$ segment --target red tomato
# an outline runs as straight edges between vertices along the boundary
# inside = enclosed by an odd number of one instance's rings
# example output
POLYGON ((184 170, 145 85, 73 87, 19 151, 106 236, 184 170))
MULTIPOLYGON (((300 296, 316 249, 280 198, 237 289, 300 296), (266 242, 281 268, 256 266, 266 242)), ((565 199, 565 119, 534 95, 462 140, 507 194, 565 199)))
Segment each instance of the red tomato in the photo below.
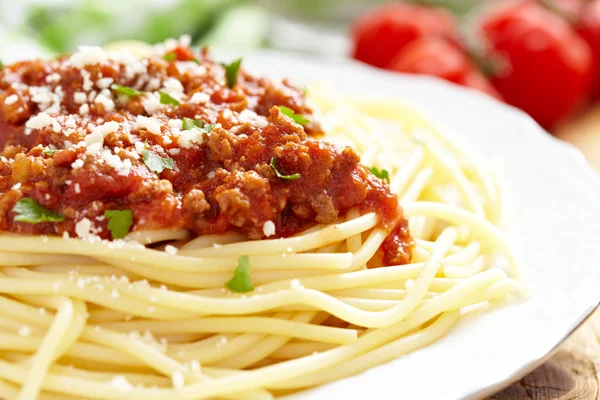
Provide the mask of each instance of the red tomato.
POLYGON ((577 105, 585 100, 590 90, 592 66, 591 50, 585 41, 563 20, 542 6, 533 2, 519 0, 507 1, 500 7, 490 10, 480 22, 481 35, 489 57, 497 62, 492 82, 498 91, 503 95, 507 102, 527 112, 543 126, 548 128, 569 114, 577 105))
POLYGON ((454 44, 440 38, 422 38, 414 41, 407 45, 400 51, 389 65, 389 69, 405 73, 422 74, 436 76, 451 82, 479 90, 499 99, 502 98, 491 84, 475 66, 465 52, 454 44))
POLYGON ((407 44, 416 39, 426 37, 443 37, 453 39, 457 39, 457 23, 453 15, 443 9, 439 8, 408 4, 396 3, 389 3, 373 10, 360 17, 356 22, 353 28, 353 41, 354 45, 353 58, 384 69, 390 62, 396 53, 407 44))
POLYGON ((596 100, 600 98, 600 1, 596 0, 585 6, 581 15, 581 18, 577 25, 577 31, 589 45, 592 50, 594 65, 594 75, 593 96, 596 100))

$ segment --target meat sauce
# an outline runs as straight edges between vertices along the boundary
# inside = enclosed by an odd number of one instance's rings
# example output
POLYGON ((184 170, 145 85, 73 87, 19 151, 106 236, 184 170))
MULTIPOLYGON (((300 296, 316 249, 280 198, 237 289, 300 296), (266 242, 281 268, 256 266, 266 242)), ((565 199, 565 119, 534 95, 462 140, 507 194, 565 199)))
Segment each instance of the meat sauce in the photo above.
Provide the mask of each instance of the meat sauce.
POLYGON ((106 210, 132 210, 134 230, 186 228, 198 236, 235 231, 253 239, 287 237, 319 223, 331 223, 356 206, 364 213, 375 211, 390 234, 380 249, 385 265, 410 262, 412 241, 396 197, 382 181, 360 164, 360 157, 349 147, 341 150, 319 139, 323 134, 302 91, 285 80, 277 82, 255 77, 240 69, 234 87, 229 87, 223 66, 213 61, 205 50, 195 55, 184 42, 155 47, 155 55, 142 59, 135 59, 125 53, 105 53, 99 48, 85 48, 72 55, 53 60, 24 61, 5 67, 0 73, 0 220, 0 230, 28 234, 111 237, 104 214, 106 210), (45 208, 66 217, 62 222, 27 223, 15 221, 14 205, 22 198, 32 198, 45 208), (173 166, 157 174, 144 163, 144 154, 150 153, 163 159, 173 159, 173 166), (202 130, 183 126, 183 117, 216 125, 202 130), (279 106, 288 107, 308 121, 301 125, 282 112, 279 106), (270 164, 274 156, 279 174, 300 174, 297 180, 280 179, 270 164), (160 101, 165 94, 173 101, 160 101), (115 85, 127 88, 119 91, 115 85))

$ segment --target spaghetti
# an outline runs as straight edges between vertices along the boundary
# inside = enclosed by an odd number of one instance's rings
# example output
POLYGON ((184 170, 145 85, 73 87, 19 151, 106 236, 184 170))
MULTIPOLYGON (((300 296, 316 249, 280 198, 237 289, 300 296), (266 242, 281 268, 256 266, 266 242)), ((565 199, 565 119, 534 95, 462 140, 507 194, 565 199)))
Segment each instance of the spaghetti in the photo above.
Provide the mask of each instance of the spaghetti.
MULTIPOLYGON (((362 162, 387 182, 402 208, 395 221, 407 220, 411 239, 392 225, 382 224, 381 208, 364 206, 364 201, 341 208, 335 218, 307 223, 297 218, 272 222, 276 232, 284 231, 286 222, 298 228, 272 238, 270 223, 260 230, 244 222, 221 232, 206 228, 206 219, 194 229, 185 225, 145 229, 139 219, 123 239, 111 240, 96 228, 68 225, 69 213, 52 211, 67 219, 43 223, 62 226, 64 234, 42 231, 20 231, 9 227, 0 236, 0 397, 8 399, 203 399, 207 398, 267 399, 348 377, 432 343, 450 331, 459 318, 475 308, 497 303, 524 288, 518 264, 498 225, 502 215, 502 188, 479 155, 442 133, 413 110, 397 103, 332 97, 320 86, 309 90, 320 114, 320 126, 313 120, 310 105, 293 103, 292 120, 305 115, 293 128, 327 132, 325 139, 339 147, 350 146, 362 154, 362 162), (410 251, 408 262, 385 262, 402 259, 410 251), (84 229, 87 235, 73 236, 84 229)), ((186 48, 172 43, 159 48, 161 54, 175 54, 168 64, 194 70, 206 64, 189 61, 186 48)), ((71 59, 93 58, 86 65, 103 63, 88 53, 72 55, 71 59)), ((287 168, 276 173, 279 180, 293 175, 287 168)), ((260 124, 257 112, 246 123, 260 124)), ((162 155, 158 163, 168 170, 169 164, 162 155)), ((4 103, 13 94, 4 93, 4 103)), ((237 110, 233 119, 245 113, 237 110)), ((6 146, 4 156, 14 147, 6 146)))

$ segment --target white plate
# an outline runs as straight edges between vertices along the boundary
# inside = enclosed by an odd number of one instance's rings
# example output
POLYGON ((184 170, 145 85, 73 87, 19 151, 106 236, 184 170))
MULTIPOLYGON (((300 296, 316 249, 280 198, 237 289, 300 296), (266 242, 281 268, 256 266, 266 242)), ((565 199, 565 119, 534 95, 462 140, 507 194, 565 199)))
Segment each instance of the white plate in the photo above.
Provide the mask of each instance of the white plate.
POLYGON ((463 320, 447 336, 430 346, 352 377, 289 397, 295 399, 399 399, 444 399, 477 398, 491 394, 521 377, 544 361, 553 349, 596 308, 600 300, 600 180, 578 151, 550 136, 523 113, 473 91, 442 82, 436 79, 387 73, 350 62, 335 62, 263 51, 245 56, 244 65, 253 71, 273 77, 289 77, 300 84, 324 79, 340 93, 369 97, 394 98, 418 104, 445 129, 465 138, 499 166, 510 195, 506 224, 509 237, 522 261, 532 292, 531 300, 499 309, 467 321, 463 320))

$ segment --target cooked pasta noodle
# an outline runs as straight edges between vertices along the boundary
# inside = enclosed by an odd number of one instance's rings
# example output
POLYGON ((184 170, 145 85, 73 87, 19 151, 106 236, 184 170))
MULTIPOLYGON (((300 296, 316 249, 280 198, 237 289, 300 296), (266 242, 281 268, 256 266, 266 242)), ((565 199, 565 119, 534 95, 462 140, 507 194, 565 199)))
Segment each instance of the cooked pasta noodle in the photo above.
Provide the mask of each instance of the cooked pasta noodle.
POLYGON ((0 397, 8 399, 203 399, 207 398, 264 399, 344 378, 394 359, 442 338, 473 305, 501 300, 517 293, 526 294, 523 275, 506 237, 498 227, 503 211, 501 188, 482 156, 437 129, 414 110, 398 103, 331 97, 320 86, 310 90, 312 100, 317 104, 327 141, 351 146, 363 154, 363 163, 388 171, 391 190, 398 195, 415 241, 412 263, 382 267, 377 252, 389 232, 379 226, 376 213, 362 214, 356 207, 331 224, 317 225, 288 238, 251 240, 238 233, 207 235, 191 239, 188 230, 134 231, 119 241, 0 234, 0 397), (225 289, 242 255, 248 257, 254 291, 243 294, 225 289), (167 252, 165 244, 177 250, 167 252))

